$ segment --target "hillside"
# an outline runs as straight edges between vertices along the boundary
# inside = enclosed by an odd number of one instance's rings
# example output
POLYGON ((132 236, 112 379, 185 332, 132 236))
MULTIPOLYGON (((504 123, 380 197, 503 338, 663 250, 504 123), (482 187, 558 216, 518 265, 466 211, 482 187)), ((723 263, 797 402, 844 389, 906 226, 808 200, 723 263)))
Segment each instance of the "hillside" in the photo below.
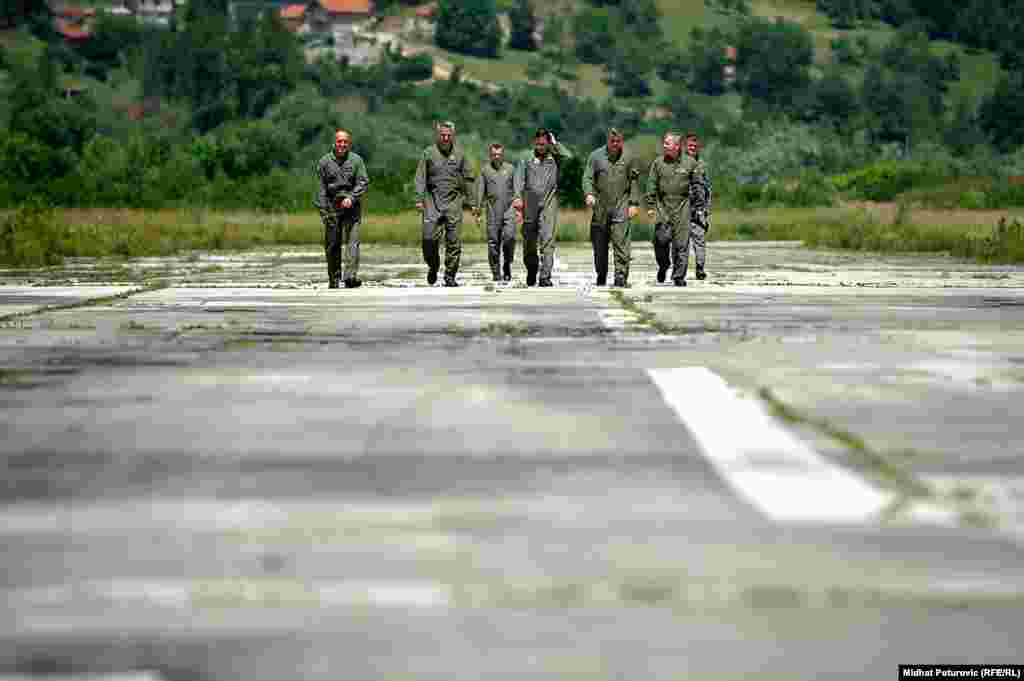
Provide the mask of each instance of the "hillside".
MULTIPOLYGON (((879 20, 848 31, 837 30, 828 17, 817 10, 815 0, 750 0, 751 15, 768 19, 782 18, 798 24, 812 35, 815 51, 815 62, 819 72, 830 64, 833 58, 831 44, 838 38, 845 37, 854 43, 862 37, 878 48, 886 44, 897 31, 879 20)), ((952 108, 965 96, 973 107, 992 92, 1003 73, 996 55, 986 50, 967 50, 953 43, 932 40, 932 53, 942 57, 956 49, 961 61, 961 77, 951 85, 946 104, 952 108)), ((662 19, 662 30, 670 43, 681 48, 689 46, 693 28, 734 28, 739 20, 738 15, 718 8, 719 0, 656 0, 662 19)), ((461 65, 464 74, 474 79, 501 84, 529 82, 528 66, 536 57, 536 53, 506 48, 498 59, 477 58, 444 50, 429 43, 416 46, 433 55, 441 65, 461 65)), ((607 70, 599 66, 578 63, 575 68, 578 80, 574 82, 564 81, 561 86, 570 94, 604 100, 612 96, 606 81, 607 70)), ((561 0, 537 4, 538 14, 545 18, 556 16, 568 20, 586 4, 586 0, 561 0)), ((654 74, 650 82, 657 97, 681 86, 677 83, 666 83, 654 74)), ((861 82, 863 69, 847 69, 846 76, 856 83, 861 82)), ((409 8, 405 12, 410 15, 415 9, 409 8)))

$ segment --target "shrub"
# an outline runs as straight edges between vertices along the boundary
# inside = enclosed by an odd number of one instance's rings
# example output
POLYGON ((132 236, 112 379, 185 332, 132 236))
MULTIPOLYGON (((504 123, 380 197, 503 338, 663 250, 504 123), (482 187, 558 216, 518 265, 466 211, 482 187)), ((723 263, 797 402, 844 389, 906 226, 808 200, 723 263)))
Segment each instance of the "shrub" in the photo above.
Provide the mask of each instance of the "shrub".
POLYGON ((900 193, 925 183, 942 181, 941 172, 932 167, 912 161, 883 161, 855 171, 832 177, 832 183, 838 191, 847 192, 856 197, 876 201, 891 201, 900 193))
POLYGON ((61 264, 63 260, 64 248, 63 242, 67 231, 56 219, 52 207, 39 200, 31 200, 20 207, 5 219, 0 230, 0 261, 17 266, 41 266, 61 264))

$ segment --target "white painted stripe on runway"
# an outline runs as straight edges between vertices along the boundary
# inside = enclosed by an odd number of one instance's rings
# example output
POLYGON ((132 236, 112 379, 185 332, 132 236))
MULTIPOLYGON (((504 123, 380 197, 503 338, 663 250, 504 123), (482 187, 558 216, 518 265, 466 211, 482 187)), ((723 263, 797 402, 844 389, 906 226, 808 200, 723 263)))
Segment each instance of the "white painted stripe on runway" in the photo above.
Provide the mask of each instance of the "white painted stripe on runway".
POLYGON ((669 369, 649 369, 648 373, 667 401, 694 436, 701 450, 718 472, 738 494, 765 515, 777 521, 798 523, 817 522, 857 523, 875 520, 891 498, 853 474, 830 463, 775 422, 759 402, 741 397, 720 377, 705 367, 684 367, 669 369))

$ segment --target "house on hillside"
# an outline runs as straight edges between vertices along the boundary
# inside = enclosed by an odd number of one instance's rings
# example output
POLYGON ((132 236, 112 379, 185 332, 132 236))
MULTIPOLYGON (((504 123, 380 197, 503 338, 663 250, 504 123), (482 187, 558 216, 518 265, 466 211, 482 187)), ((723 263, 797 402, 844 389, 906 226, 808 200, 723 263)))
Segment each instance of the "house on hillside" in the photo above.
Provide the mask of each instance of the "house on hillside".
POLYGON ((306 17, 306 23, 311 32, 322 33, 330 33, 334 35, 336 44, 354 45, 353 31, 356 25, 369 19, 373 16, 374 8, 373 0, 315 0, 307 6, 306 17))
POLYGON ((302 34, 309 32, 309 28, 306 22, 307 4, 289 4, 280 8, 279 13, 279 17, 282 23, 291 33, 302 34))
POLYGON ((130 9, 132 4, 133 8, 135 14, 142 22, 162 26, 168 26, 172 17, 176 10, 176 3, 172 0, 128 0, 130 9))
POLYGON ((92 37, 96 12, 94 8, 74 5, 51 5, 50 10, 53 20, 54 29, 68 44, 79 44, 86 41, 92 37))

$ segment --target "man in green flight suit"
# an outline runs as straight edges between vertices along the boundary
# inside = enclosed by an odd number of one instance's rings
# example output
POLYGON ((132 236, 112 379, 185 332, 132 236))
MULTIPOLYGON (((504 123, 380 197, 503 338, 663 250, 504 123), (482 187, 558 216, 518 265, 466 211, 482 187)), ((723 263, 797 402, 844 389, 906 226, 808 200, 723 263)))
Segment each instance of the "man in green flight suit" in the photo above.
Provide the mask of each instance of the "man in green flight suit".
POLYGON ((697 163, 696 159, 682 153, 682 138, 679 133, 670 131, 664 135, 662 145, 663 155, 652 162, 647 180, 646 195, 649 217, 655 220, 654 250, 658 267, 657 282, 664 282, 670 261, 673 267, 672 276, 675 286, 686 286, 685 278, 688 258, 690 231, 689 206, 690 186, 697 163))
POLYGON ((490 162, 482 166, 476 185, 474 214, 478 217, 486 209, 486 231, 488 250, 488 259, 494 281, 503 281, 507 282, 511 280, 511 265, 514 259, 515 247, 516 214, 512 204, 514 189, 515 167, 504 159, 504 146, 499 143, 492 143, 489 148, 490 162))
POLYGON ((339 288, 339 280, 343 278, 346 288, 357 288, 362 282, 357 278, 360 250, 359 227, 361 223, 361 198, 368 188, 369 180, 363 159, 351 149, 352 133, 343 129, 338 129, 335 134, 334 149, 319 159, 315 171, 319 182, 314 204, 319 210, 325 230, 324 244, 327 263, 329 288, 339 288))
POLYGON ((541 128, 534 133, 534 155, 519 162, 515 173, 513 207, 522 215, 524 244, 523 257, 527 272, 527 286, 552 287, 551 275, 553 267, 559 203, 557 192, 560 166, 563 160, 573 157, 568 148, 558 142, 549 130, 541 128))
POLYGON ((464 207, 472 208, 472 170, 461 146, 456 143, 454 123, 447 121, 435 125, 436 139, 434 144, 424 149, 415 174, 416 207, 422 213, 422 253, 428 268, 427 282, 432 285, 436 283, 440 262, 440 242, 443 237, 445 245, 445 262, 444 285, 450 287, 458 286, 456 280, 462 248, 460 232, 464 207))
POLYGON ((629 272, 631 243, 631 221, 639 213, 640 193, 640 169, 632 154, 624 148, 624 137, 619 130, 613 128, 608 131, 606 145, 595 150, 590 154, 584 169, 582 188, 586 204, 593 209, 590 232, 598 287, 606 284, 608 268, 608 250, 610 241, 614 254, 614 286, 619 287, 627 286, 629 272))

